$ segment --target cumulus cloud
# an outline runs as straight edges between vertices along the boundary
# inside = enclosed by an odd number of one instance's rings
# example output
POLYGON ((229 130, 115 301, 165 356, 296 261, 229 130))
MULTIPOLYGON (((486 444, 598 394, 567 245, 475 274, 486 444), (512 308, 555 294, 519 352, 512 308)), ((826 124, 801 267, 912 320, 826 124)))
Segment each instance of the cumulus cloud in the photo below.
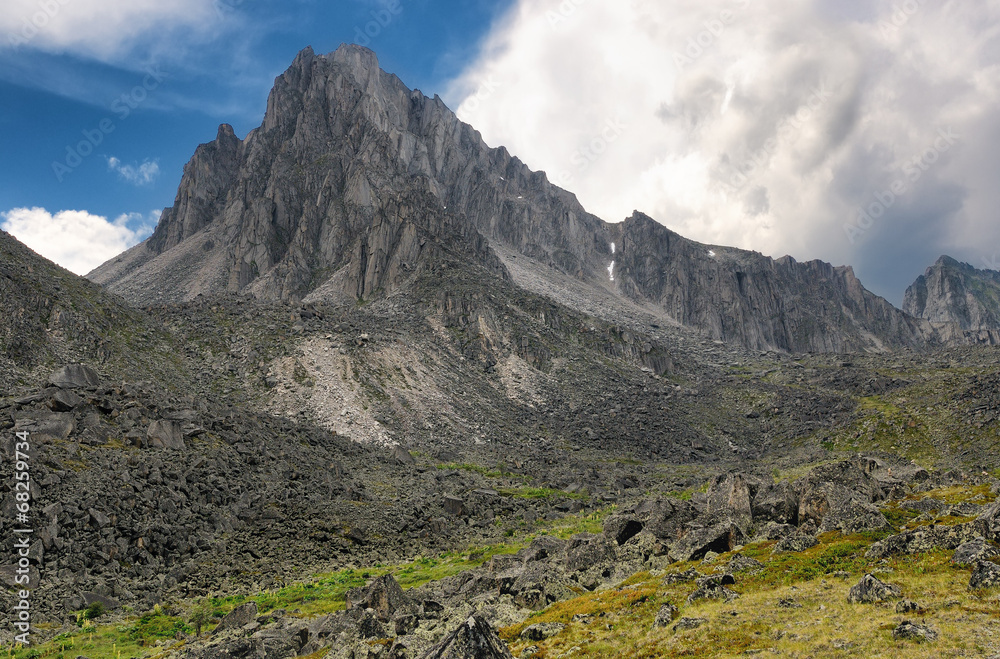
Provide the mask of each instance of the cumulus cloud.
POLYGON ((638 207, 683 235, 709 243, 730 244, 767 253, 853 264, 868 286, 898 303, 907 284, 942 252, 977 263, 1000 248, 1000 226, 994 219, 1000 188, 994 184, 1000 165, 1000 49, 1000 2, 901 0, 731 0, 632 0, 612 3, 593 0, 519 0, 485 42, 480 55, 453 84, 447 97, 457 102, 459 116, 479 129, 488 143, 505 147, 579 196, 588 209, 610 221, 620 221, 638 207))
POLYGON ((30 48, 59 53, 66 52, 107 60, 120 56, 137 44, 181 30, 188 36, 210 30, 246 0, 5 0, 3 10, 0 14, 0 48, 30 48))
POLYGON ((0 214, 0 228, 9 233, 37 253, 79 275, 85 275, 98 266, 136 244, 149 235, 155 226, 156 215, 145 216, 135 213, 122 215, 112 221, 106 218, 83 211, 68 210, 52 214, 43 208, 17 208, 0 214))
POLYGON ((146 160, 142 163, 129 165, 124 164, 117 158, 112 156, 108 158, 108 164, 109 170, 117 172, 121 178, 134 185, 138 186, 149 185, 156 179, 160 172, 157 161, 146 160))

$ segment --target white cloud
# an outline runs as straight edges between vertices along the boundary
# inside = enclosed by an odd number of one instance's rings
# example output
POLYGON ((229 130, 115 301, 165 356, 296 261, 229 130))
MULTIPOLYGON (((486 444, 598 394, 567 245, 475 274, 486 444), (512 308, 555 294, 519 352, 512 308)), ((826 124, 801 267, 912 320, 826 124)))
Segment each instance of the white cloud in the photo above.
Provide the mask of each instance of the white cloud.
POLYGON ((154 161, 146 160, 140 164, 125 165, 117 158, 112 156, 108 158, 108 164, 109 170, 117 172, 123 179, 134 185, 139 186, 147 185, 152 183, 160 173, 158 161, 154 161))
POLYGON ((27 47, 52 52, 66 52, 107 60, 119 57, 140 42, 147 42, 183 29, 185 36, 209 32, 245 0, 4 0, 3 10, 0 14, 0 48, 27 47))
POLYGON ((85 275, 98 266, 136 244, 149 235, 154 228, 156 215, 125 214, 110 222, 107 218, 82 211, 69 210, 51 214, 43 208, 17 208, 0 214, 0 227, 37 253, 79 275, 85 275), (129 224, 139 227, 133 230, 129 224))
POLYGON ((458 112, 494 146, 502 145, 577 194, 588 209, 610 221, 621 221, 637 207, 691 239, 854 265, 873 289, 898 301, 905 285, 944 251, 978 262, 983 243, 1000 250, 1000 229, 991 210, 1000 205, 1000 188, 992 184, 1000 171, 1000 89, 1000 1, 875 0, 868 2, 777 0, 632 0, 612 3, 593 0, 520 0, 488 38, 480 56, 450 88, 448 98, 460 100, 458 112), (877 196, 902 179, 909 184, 878 219, 851 240, 845 225, 857 225, 859 208, 877 203, 877 196), (911 183, 905 172, 910 163, 933 150, 940 130, 950 127, 961 136, 911 183))

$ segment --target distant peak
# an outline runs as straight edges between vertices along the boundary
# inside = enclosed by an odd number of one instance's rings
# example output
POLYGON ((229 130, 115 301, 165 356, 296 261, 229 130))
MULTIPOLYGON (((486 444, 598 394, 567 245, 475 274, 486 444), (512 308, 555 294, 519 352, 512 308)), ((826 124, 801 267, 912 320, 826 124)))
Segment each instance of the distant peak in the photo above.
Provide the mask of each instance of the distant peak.
POLYGON ((952 266, 952 267, 960 265, 959 261, 947 255, 942 255, 935 263, 936 266, 952 266))

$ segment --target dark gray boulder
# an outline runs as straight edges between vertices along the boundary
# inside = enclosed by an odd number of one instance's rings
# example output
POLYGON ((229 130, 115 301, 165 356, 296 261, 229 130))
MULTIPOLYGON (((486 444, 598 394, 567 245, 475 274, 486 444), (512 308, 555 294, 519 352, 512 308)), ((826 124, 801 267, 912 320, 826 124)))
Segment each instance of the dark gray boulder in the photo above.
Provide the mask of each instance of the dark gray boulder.
POLYGON ((920 553, 941 549, 953 550, 965 543, 972 541, 980 537, 980 530, 977 523, 950 525, 936 525, 917 529, 888 537, 872 545, 866 553, 866 558, 870 560, 880 560, 891 556, 920 553))
POLYGON ((674 499, 664 499, 649 502, 646 507, 648 508, 648 521, 645 528, 657 538, 669 543, 676 542, 686 531, 686 525, 697 517, 698 513, 690 502, 674 499))
POLYGON ((57 389, 48 402, 48 407, 55 412, 69 412, 81 405, 85 400, 70 389, 57 389))
POLYGON ((604 537, 620 546, 624 544, 644 530, 645 523, 635 515, 613 515, 605 522, 603 530, 604 537))
POLYGON ((725 553, 744 543, 746 536, 737 524, 731 521, 727 521, 713 526, 692 529, 671 547, 669 554, 670 558, 678 563, 702 558, 710 551, 720 554, 725 553))
POLYGON ((398 583, 391 574, 379 577, 366 587, 350 590, 345 596, 347 611, 372 609, 380 622, 388 622, 400 614, 414 613, 418 610, 416 604, 407 597, 398 583))
POLYGON ((653 624, 653 628, 663 628, 668 626, 679 616, 679 609, 674 605, 669 603, 662 605, 655 617, 653 624))
POLYGON ((64 389, 89 388, 95 388, 100 386, 100 378, 96 371, 89 367, 81 364, 70 364, 60 368, 51 375, 48 380, 48 384, 64 389))
POLYGON ((751 512, 756 523, 767 522, 773 522, 779 524, 797 524, 799 503, 798 494, 794 486, 786 481, 781 483, 765 485, 758 490, 752 504, 751 512))
POLYGON ((983 589, 992 589, 1000 587, 1000 565, 989 561, 978 561, 974 568, 970 580, 969 588, 974 590, 983 589))
POLYGON ((707 493, 706 514, 711 519, 730 522, 737 526, 745 535, 748 531, 752 522, 751 501, 751 485, 744 475, 736 473, 728 473, 716 477, 710 482, 707 493))
POLYGON ((955 549, 952 559, 952 563, 956 565, 975 565, 978 561, 983 561, 1000 556, 1000 552, 990 544, 981 538, 977 538, 964 543, 955 549))
POLYGON ((424 655, 422 659, 514 659, 508 647, 496 634, 487 621, 479 615, 475 614, 465 621, 439 644, 424 655))
POLYGON ((689 605, 702 600, 713 600, 729 602, 741 596, 727 587, 736 583, 735 578, 730 574, 722 574, 720 575, 712 575, 704 577, 698 580, 698 589, 688 597, 687 602, 689 605))
POLYGON ((904 621, 893 630, 893 638, 896 640, 907 640, 921 642, 932 642, 938 639, 939 633, 931 627, 914 623, 910 621, 904 621))
POLYGON ((174 449, 185 449, 184 437, 181 423, 177 421, 160 419, 152 423, 147 430, 147 441, 149 446, 153 448, 174 449))
POLYGON ((251 601, 237 607, 225 616, 213 632, 213 636, 217 636, 227 631, 240 629, 246 625, 256 620, 258 614, 258 610, 256 602, 251 601))
POLYGON ((859 581, 849 592, 848 599, 849 603, 878 603, 890 600, 901 598, 902 594, 899 587, 891 584, 887 584, 870 574, 868 574, 859 581))
POLYGON ((589 570, 612 563, 617 559, 617 553, 613 544, 604 537, 596 534, 578 534, 570 539, 565 551, 565 560, 564 564, 567 571, 572 572, 589 570))
POLYGON ((773 553, 797 553, 805 551, 819 544, 819 540, 815 536, 799 533, 788 536, 780 540, 773 549, 773 553))

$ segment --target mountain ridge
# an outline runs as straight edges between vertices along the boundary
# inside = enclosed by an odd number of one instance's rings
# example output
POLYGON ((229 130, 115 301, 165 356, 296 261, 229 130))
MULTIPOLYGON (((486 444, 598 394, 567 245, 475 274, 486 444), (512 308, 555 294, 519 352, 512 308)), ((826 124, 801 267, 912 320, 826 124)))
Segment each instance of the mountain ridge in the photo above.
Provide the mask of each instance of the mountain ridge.
MULTIPOLYGON (((503 147, 489 148, 475 129, 459 120, 440 100, 407 88, 397 76, 382 71, 372 50, 346 44, 327 56, 305 49, 275 82, 262 125, 240 140, 223 124, 215 141, 199 146, 184 174, 174 206, 165 210, 152 238, 92 272, 88 277, 138 304, 189 300, 203 292, 243 292, 267 299, 298 299, 319 291, 343 303, 405 288, 412 269, 434 261, 418 244, 446 225, 467 259, 491 262, 490 269, 502 273, 498 252, 524 258, 590 286, 596 294, 608 291, 642 305, 653 305, 668 320, 719 340, 753 349, 798 352, 850 352, 921 348, 939 340, 936 331, 927 323, 909 317, 863 287, 850 268, 815 262, 802 264, 787 256, 777 260, 734 248, 707 249, 637 212, 623 223, 610 224, 587 212, 572 193, 550 183, 544 172, 534 172, 503 147), (435 216, 430 225, 414 219, 435 216)), ((967 341, 958 331, 951 340, 967 341)))

